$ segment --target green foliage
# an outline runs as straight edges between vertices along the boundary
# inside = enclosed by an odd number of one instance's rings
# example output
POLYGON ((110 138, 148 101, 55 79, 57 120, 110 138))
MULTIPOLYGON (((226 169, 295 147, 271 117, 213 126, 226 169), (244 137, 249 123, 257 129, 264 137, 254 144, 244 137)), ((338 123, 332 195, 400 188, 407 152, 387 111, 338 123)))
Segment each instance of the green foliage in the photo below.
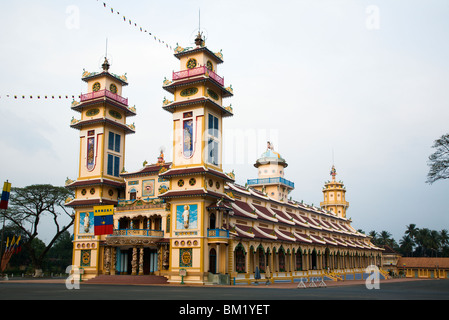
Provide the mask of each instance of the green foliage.
POLYGON ((427 183, 431 184, 439 180, 449 178, 449 134, 445 134, 438 139, 434 141, 434 145, 431 147, 437 149, 434 153, 430 155, 428 161, 428 165, 430 168, 427 177, 427 183))

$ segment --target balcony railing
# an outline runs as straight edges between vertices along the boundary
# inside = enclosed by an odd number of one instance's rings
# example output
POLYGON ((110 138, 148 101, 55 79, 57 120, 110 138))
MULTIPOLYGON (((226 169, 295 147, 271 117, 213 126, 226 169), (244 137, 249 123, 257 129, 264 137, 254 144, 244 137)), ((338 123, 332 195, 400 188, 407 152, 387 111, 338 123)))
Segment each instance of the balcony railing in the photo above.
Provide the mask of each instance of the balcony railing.
POLYGON ((261 185, 268 184, 281 183, 293 188, 294 188, 294 183, 286 179, 279 177, 275 178, 271 178, 253 179, 248 179, 247 182, 248 185, 261 185))
POLYGON ((124 98, 119 95, 105 89, 101 90, 80 95, 80 101, 83 102, 89 100, 98 98, 103 97, 105 96, 114 100, 127 106, 128 104, 128 98, 124 98))
POLYGON ((217 229, 208 229, 208 237, 211 238, 224 238, 228 239, 229 237, 229 230, 217 229))
POLYGON ((164 231, 160 230, 140 229, 114 229, 113 232, 112 236, 141 236, 148 237, 163 238, 164 236, 164 231))
POLYGON ((195 76, 201 75, 205 75, 213 79, 217 82, 222 86, 224 86, 224 78, 221 77, 215 73, 204 66, 202 66, 196 68, 184 70, 177 72, 173 72, 173 81, 182 79, 195 76))

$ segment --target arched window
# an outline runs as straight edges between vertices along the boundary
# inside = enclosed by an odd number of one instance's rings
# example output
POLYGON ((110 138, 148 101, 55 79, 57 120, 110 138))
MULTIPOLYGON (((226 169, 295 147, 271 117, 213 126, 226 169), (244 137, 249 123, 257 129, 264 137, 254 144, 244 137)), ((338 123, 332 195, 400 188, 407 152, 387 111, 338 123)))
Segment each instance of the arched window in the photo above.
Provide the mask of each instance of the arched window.
POLYGON ((215 213, 210 213, 209 226, 210 229, 216 229, 216 218, 215 213))
POLYGON ((302 271, 302 254, 301 249, 298 249, 296 253, 296 270, 298 271, 302 271))
POLYGON ((130 190, 130 200, 136 200, 136 195, 137 193, 136 188, 135 190, 134 188, 130 190))
POLYGON ((285 252, 283 248, 284 247, 281 247, 278 252, 279 266, 279 270, 280 272, 284 272, 286 271, 285 258, 285 252))
POLYGON ((245 273, 245 252, 243 247, 240 243, 235 249, 235 264, 236 262, 235 268, 236 272, 241 273, 245 273))

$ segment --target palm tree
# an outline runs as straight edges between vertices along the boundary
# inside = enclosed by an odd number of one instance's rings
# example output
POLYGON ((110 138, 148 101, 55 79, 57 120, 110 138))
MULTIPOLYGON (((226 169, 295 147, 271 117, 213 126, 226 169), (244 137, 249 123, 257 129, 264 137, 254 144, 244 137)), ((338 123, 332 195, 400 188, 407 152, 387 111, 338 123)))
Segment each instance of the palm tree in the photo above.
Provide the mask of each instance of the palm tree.
POLYGON ((401 252, 407 255, 408 256, 413 255, 413 252, 414 242, 410 236, 408 235, 404 235, 402 239, 400 241, 400 246, 401 252))
POLYGON ((391 233, 390 233, 386 231, 381 231, 379 235, 379 239, 378 239, 380 244, 383 245, 390 245, 391 243, 391 233))
POLYGON ((416 228, 416 224, 411 224, 405 227, 408 229, 406 229, 405 234, 410 236, 413 241, 415 237, 419 230, 420 229, 416 228))
POLYGON ((368 236, 371 237, 372 240, 371 240, 373 244, 378 245, 379 245, 377 236, 377 232, 373 230, 369 232, 368 236))
POLYGON ((405 236, 403 238, 407 237, 409 238, 405 241, 407 242, 411 241, 410 242, 412 248, 411 252, 411 256, 413 256, 413 249, 416 244, 415 242, 417 233, 418 233, 419 229, 417 227, 416 229, 416 224, 408 224, 410 225, 406 226, 405 236))
POLYGON ((431 245, 429 240, 430 238, 430 230, 427 228, 421 228, 417 233, 415 237, 416 238, 417 250, 419 256, 428 256, 428 252, 431 245))

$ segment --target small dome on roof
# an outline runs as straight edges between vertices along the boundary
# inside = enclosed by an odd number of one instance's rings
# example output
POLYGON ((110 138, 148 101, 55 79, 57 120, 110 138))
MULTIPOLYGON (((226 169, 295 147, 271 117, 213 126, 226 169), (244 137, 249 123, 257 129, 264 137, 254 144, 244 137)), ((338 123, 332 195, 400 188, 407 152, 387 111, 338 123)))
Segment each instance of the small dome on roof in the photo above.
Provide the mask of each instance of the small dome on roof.
POLYGON ((273 163, 281 165, 285 167, 289 166, 288 165, 285 160, 286 159, 283 159, 279 153, 274 151, 274 148, 272 143, 271 142, 267 142, 267 149, 260 157, 256 162, 254 165, 256 168, 260 166, 261 165, 273 163))

